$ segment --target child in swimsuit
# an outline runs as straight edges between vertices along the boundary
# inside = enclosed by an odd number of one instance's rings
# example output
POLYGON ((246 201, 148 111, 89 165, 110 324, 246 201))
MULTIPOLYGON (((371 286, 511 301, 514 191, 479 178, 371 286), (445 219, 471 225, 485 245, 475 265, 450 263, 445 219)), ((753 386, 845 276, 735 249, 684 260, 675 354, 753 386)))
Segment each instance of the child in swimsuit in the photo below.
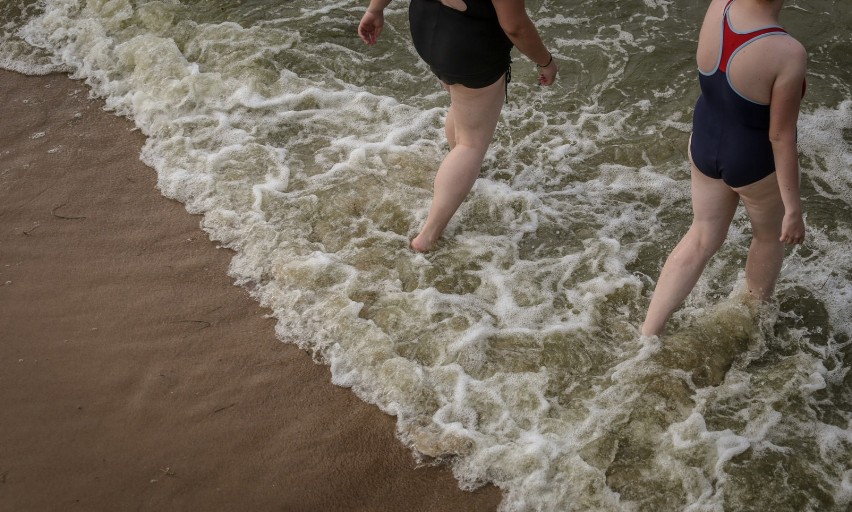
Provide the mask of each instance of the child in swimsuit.
POLYGON ((753 236, 746 265, 746 284, 750 295, 765 300, 771 299, 784 255, 784 244, 800 244, 804 241, 805 228, 802 216, 796 143, 796 124, 802 96, 807 56, 803 46, 778 25, 778 17, 784 0, 713 0, 707 12, 699 37, 697 56, 701 94, 695 108, 691 141, 693 224, 667 259, 657 283, 642 329, 643 336, 661 333, 669 317, 692 290, 710 258, 723 243, 738 204, 742 199, 750 218, 753 236))

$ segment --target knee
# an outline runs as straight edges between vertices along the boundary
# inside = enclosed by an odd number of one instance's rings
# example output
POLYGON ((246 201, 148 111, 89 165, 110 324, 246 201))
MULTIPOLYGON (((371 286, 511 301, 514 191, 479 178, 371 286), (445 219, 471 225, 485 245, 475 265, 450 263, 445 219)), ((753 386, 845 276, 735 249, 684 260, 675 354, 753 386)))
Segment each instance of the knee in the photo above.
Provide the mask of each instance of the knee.
POLYGON ((780 227, 777 229, 766 229, 760 230, 752 229, 752 242, 762 244, 773 244, 784 245, 780 240, 780 236, 781 232, 780 227))
POLYGON ((726 239, 727 235, 727 229, 716 229, 696 228, 697 233, 696 240, 696 248, 699 253, 707 255, 708 257, 718 251, 726 239))
POLYGON ((474 130, 456 127, 454 131, 454 138, 457 145, 461 145, 471 149, 485 153, 493 140, 495 132, 481 129, 474 130))
POLYGON ((676 251, 672 253, 671 258, 683 266, 704 265, 711 256, 716 253, 723 243, 727 235, 726 231, 721 233, 713 232, 709 232, 693 226, 679 245, 676 251))
POLYGON ((483 159, 489 147, 489 143, 486 142, 460 138, 457 136, 455 139, 455 148, 456 148, 469 154, 483 159))

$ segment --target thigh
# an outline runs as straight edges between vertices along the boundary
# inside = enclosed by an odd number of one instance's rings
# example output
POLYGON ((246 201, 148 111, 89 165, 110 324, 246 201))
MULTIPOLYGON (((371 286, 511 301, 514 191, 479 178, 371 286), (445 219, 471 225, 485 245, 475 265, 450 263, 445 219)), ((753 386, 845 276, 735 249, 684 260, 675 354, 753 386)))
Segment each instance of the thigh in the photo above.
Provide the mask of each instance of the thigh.
POLYGON ((740 195, 749 214, 752 227, 753 235, 757 237, 765 236, 779 237, 784 214, 784 207, 775 172, 754 183, 734 190, 740 195))
POLYGON ((713 179, 703 174, 693 165, 691 171, 692 206, 693 212, 693 227, 700 229, 704 235, 720 242, 726 237, 729 226, 732 220, 739 202, 739 195, 720 179, 713 179))
POLYGON ((493 136, 505 98, 505 75, 491 85, 481 88, 469 88, 459 84, 454 84, 446 86, 450 92, 456 143, 474 147, 487 148, 493 136))

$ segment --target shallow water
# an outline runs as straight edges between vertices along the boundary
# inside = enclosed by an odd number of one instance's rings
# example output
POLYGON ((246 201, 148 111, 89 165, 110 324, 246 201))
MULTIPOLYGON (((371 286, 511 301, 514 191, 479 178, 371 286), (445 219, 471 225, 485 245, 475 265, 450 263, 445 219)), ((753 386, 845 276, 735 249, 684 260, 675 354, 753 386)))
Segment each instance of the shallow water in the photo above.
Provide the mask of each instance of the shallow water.
POLYGON ((685 149, 697 87, 693 53, 703 8, 664 1, 527 1, 527 6, 560 65, 560 80, 550 89, 537 87, 535 65, 516 53, 509 99, 478 183, 432 255, 414 255, 405 248, 427 214, 434 171, 446 150, 442 127, 448 99, 410 45, 405 2, 393 2, 379 45, 365 48, 354 33, 365 1, 11 0, 0 6, 0 66, 34 74, 64 69, 87 81, 114 112, 131 117, 148 138, 142 158, 157 170, 161 192, 204 214, 203 225, 213 239, 237 251, 230 272, 278 317, 278 336, 312 351, 331 365, 334 381, 398 417, 398 434, 423 460, 448 462, 464 488, 492 482, 504 489, 503 510, 714 510, 843 511, 852 505, 852 259, 852 93, 852 10, 846 2, 821 0, 788 2, 781 21, 810 51, 808 91, 799 125, 803 191, 809 231, 807 244, 789 250, 774 303, 758 312, 737 298, 750 234, 744 211, 738 212, 724 248, 716 255, 662 342, 640 338, 637 331, 662 262, 691 221, 685 149))

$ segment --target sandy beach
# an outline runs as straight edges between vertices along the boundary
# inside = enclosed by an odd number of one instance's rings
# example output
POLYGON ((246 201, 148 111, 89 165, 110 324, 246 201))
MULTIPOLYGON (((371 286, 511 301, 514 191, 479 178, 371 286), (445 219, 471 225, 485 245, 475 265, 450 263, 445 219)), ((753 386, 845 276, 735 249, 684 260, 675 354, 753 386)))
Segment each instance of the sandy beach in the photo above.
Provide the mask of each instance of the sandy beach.
POLYGON ((330 371, 299 349, 275 338, 273 319, 226 274, 232 252, 216 247, 199 227, 200 218, 158 193, 155 172, 138 160, 144 137, 128 120, 104 111, 102 101, 89 99, 87 86, 60 74, 34 78, 0 70, 0 382, 0 511, 91 510, 495 511, 501 492, 490 485, 473 492, 461 491, 448 467, 417 467, 411 452, 394 437, 394 419, 330 382, 330 371))

